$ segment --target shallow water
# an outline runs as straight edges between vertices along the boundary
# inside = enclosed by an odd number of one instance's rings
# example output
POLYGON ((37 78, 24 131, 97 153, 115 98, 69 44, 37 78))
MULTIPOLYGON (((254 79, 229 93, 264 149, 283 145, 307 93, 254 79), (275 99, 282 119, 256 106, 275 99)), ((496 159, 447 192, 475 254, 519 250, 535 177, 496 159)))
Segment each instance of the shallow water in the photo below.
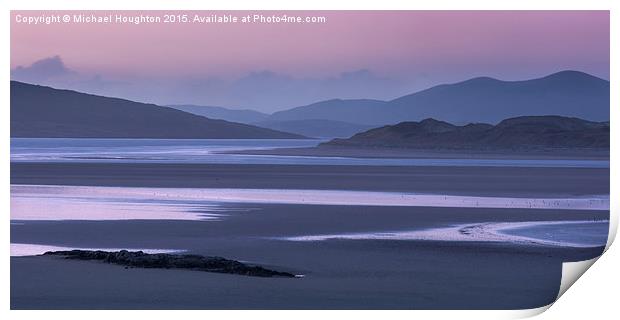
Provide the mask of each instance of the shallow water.
MULTIPOLYGON (((184 283, 176 276, 169 282, 174 291, 196 284, 197 290, 188 295, 172 295, 183 300, 176 305, 186 306, 187 296, 209 298, 194 305, 204 309, 214 299, 248 307, 257 302, 256 307, 308 307, 368 308, 373 306, 399 308, 410 306, 412 297, 419 308, 451 307, 456 309, 479 307, 517 308, 539 306, 515 300, 524 298, 539 301, 532 295, 547 287, 551 298, 556 298, 559 269, 550 260, 559 262, 564 251, 576 252, 581 260, 581 249, 603 243, 607 235, 609 195, 557 198, 466 197, 453 195, 333 190, 138 188, 11 185, 11 256, 42 254, 47 251, 76 249, 141 250, 149 253, 186 251, 197 254, 214 255, 270 266, 283 266, 309 275, 301 282, 283 291, 279 285, 266 290, 263 284, 255 289, 244 287, 245 278, 233 278, 222 287, 201 277, 184 283), (450 249, 435 250, 433 242, 419 243, 401 240, 438 240, 468 243, 474 250, 460 250, 460 244, 450 249), (474 241, 507 243, 528 246, 515 250, 509 245, 510 255, 494 250, 478 250, 485 245, 474 241), (491 288, 510 288, 507 298, 500 298, 491 288), (526 250, 542 251, 553 255, 531 255, 526 250), (291 303, 301 295, 308 305, 291 303), (509 276, 505 271, 506 264, 515 269, 509 276), (455 288, 451 297, 443 288, 455 288), (260 293, 244 300, 248 292, 260 293), (204 296, 204 287, 214 294, 204 296), (345 297, 356 303, 346 305, 345 297), (494 305, 495 298, 506 303, 494 305), (323 241, 335 238, 342 241, 323 241)), ((608 161, 421 159, 365 159, 219 155, 216 151, 271 147, 313 146, 318 141, 289 141, 188 141, 87 139, 12 139, 11 144, 11 161, 167 163, 235 163, 475 166, 609 167, 608 161)), ((91 272, 79 264, 76 273, 68 272, 65 265, 59 265, 61 277, 54 277, 45 261, 42 270, 26 268, 38 258, 16 258, 12 281, 34 294, 36 302, 50 298, 49 292, 33 289, 51 279, 54 286, 68 278, 77 290, 61 291, 60 301, 71 300, 65 292, 73 292, 80 307, 86 306, 82 292, 92 293, 92 275, 85 281, 73 275, 91 272)), ((102 301, 134 301, 136 296, 151 301, 170 302, 170 293, 152 299, 149 282, 159 288, 160 281, 149 279, 138 286, 130 285, 136 279, 111 283, 112 294, 93 300, 98 308, 102 301), (134 294, 134 288, 146 288, 144 294, 134 294), (129 286, 119 291, 119 284, 129 286)), ((93 277, 103 281, 96 288, 104 288, 113 277, 93 277)), ((587 259, 600 254, 601 249, 589 249, 587 259)), ((222 309, 227 305, 214 303, 213 309, 222 309)), ((494 185, 490 185, 488 194, 493 195, 494 185)))
POLYGON ((582 222, 576 221, 569 223, 543 224, 520 227, 507 228, 501 231, 505 234, 525 237, 545 241, 560 243, 566 243, 577 244, 583 246, 601 246, 607 244, 609 229, 609 221, 592 222, 586 221, 582 222))
POLYGON ((11 162, 82 162, 145 163, 201 163, 224 164, 286 164, 309 165, 365 165, 388 166, 457 166, 564 167, 587 168, 609 168, 609 160, 600 160, 506 159, 411 159, 324 157, 223 154, 217 152, 228 151, 285 148, 314 147, 325 140, 295 139, 232 139, 228 140, 216 139, 82 139, 57 138, 11 138, 11 162))
MULTIPOLYGON (((353 206, 475 208, 592 210, 609 211, 609 196, 595 196, 572 198, 535 198, 480 197, 426 194, 331 190, 226 189, 102 187, 12 185, 11 190, 11 219, 14 224, 30 221, 75 220, 222 220, 235 211, 243 211, 251 214, 254 209, 251 204, 326 205, 353 206)), ((447 241, 488 241, 546 245, 587 247, 604 245, 607 239, 608 221, 552 221, 492 222, 443 226, 418 230, 374 231, 355 233, 329 234, 313 234, 291 237, 275 238, 293 241, 321 241, 334 239, 349 240, 424 240, 447 241)))
POLYGON ((162 253, 179 253, 185 250, 167 249, 146 249, 142 248, 138 249, 134 248, 92 248, 70 247, 56 246, 36 244, 11 243, 10 252, 11 257, 40 255, 46 252, 51 251, 65 251, 77 249, 82 250, 91 250, 114 251, 126 250, 131 251, 142 251, 149 254, 162 253))
POLYGON ((167 188, 104 187, 12 185, 11 190, 11 220, 124 220, 139 219, 162 220, 216 220, 224 217, 226 211, 241 210, 249 210, 235 208, 235 203, 256 203, 322 205, 389 206, 475 208, 565 209, 570 210, 609 210, 609 196, 595 196, 568 198, 529 198, 485 197, 384 192, 329 190, 255 189, 167 188))
POLYGON ((282 240, 307 242, 333 240, 415 240, 438 241, 467 242, 473 241, 478 242, 499 242, 530 245, 540 245, 570 247, 597 247, 606 245, 609 226, 609 221, 605 220, 599 221, 543 221, 488 223, 467 224, 437 228, 418 230, 352 233, 313 235, 275 238, 282 240))

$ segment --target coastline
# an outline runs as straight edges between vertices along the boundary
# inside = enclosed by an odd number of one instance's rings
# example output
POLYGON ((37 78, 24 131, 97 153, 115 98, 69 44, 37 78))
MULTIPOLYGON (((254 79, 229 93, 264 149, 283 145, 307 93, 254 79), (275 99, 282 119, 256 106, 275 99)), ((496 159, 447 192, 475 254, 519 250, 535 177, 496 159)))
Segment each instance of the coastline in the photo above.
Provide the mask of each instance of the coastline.
MULTIPOLYGON (((94 248, 151 248, 183 250, 187 253, 222 257, 264 266, 284 266, 277 269, 305 276, 297 281, 282 279, 262 279, 179 270, 132 269, 86 261, 62 261, 39 256, 11 257, 11 309, 365 309, 511 309, 540 307, 555 300, 560 281, 562 262, 589 259, 601 254, 604 248, 571 248, 504 243, 398 240, 337 240, 300 242, 279 240, 273 238, 328 234, 378 232, 440 228, 456 224, 495 222, 606 220, 609 216, 609 210, 463 208, 236 203, 232 209, 221 208, 222 220, 108 220, 11 221, 11 243, 94 248)), ((609 194, 609 168, 428 167, 268 165, 129 164, 116 163, 11 163, 11 184, 137 187, 296 189, 434 192, 480 196, 536 196, 609 194)), ((210 214, 209 202, 194 205, 191 212, 210 214)))
POLYGON ((562 196, 599 195, 609 194, 610 168, 552 168, 530 167, 448 167, 426 166, 349 166, 327 165, 247 165, 225 164, 142 164, 120 163, 11 163, 11 185, 54 185, 183 188, 220 188, 328 190, 382 191, 481 196, 542 197, 562 196))
POLYGON ((521 151, 517 150, 513 151, 507 150, 490 151, 480 150, 446 150, 438 149, 434 150, 416 149, 394 148, 372 148, 321 146, 316 147, 294 148, 283 148, 251 150, 220 151, 216 153, 224 154, 257 155, 300 156, 325 157, 377 158, 380 159, 390 158, 399 159, 521 159, 525 160, 530 159, 600 160, 609 160, 610 156, 609 148, 605 150, 595 149, 556 149, 521 151))
MULTIPOLYGON (((310 252, 315 261, 300 258, 296 261, 308 262, 303 277, 295 280, 278 278, 269 279, 183 270, 139 269, 126 269, 120 266, 84 261, 67 261, 39 256, 11 258, 11 309, 290 309, 522 309, 539 307, 555 301, 560 281, 561 269, 560 261, 566 260, 564 250, 553 251, 537 249, 519 250, 503 246, 471 246, 413 242, 367 241, 356 243, 334 241, 318 260, 312 245, 298 246, 296 250, 310 252), (356 267, 345 271, 332 268, 317 268, 321 265, 346 263, 347 259, 356 267), (365 251, 364 257, 338 254, 365 251), (395 259, 398 255, 397 265, 386 264, 385 259, 395 259), (403 252, 416 252, 411 255, 403 255, 403 252)), ((571 258, 581 260, 599 255, 603 248, 574 250, 571 258)))

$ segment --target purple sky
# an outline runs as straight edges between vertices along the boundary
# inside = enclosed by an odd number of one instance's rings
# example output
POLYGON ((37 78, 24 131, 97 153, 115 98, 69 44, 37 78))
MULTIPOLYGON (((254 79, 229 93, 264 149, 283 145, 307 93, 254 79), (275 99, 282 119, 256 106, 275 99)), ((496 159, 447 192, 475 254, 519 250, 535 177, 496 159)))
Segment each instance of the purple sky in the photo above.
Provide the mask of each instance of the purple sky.
MULTIPOLYGON (((583 71, 609 80, 609 14, 605 11, 456 11, 287 12, 299 15, 327 16, 327 24, 274 24, 80 24, 25 25, 14 22, 17 14, 37 15, 44 12, 14 12, 11 27, 11 66, 13 79, 162 104, 185 103, 234 107, 248 107, 269 112, 332 98, 365 98, 390 99, 441 83, 459 81, 478 76, 489 76, 507 80, 529 79, 568 69, 583 71)), ((239 17, 250 12, 232 12, 239 17)), ((183 12, 204 15, 213 12, 183 12)), ((58 11, 54 14, 78 13, 58 11)))

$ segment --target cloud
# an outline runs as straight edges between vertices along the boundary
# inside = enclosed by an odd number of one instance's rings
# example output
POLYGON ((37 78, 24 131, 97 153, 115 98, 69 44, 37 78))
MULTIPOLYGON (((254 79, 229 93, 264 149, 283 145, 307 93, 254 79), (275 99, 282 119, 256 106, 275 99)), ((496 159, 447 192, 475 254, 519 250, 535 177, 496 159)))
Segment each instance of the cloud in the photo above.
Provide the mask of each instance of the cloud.
POLYGON ((265 112, 272 112, 335 98, 349 99, 354 98, 389 99, 408 93, 409 86, 405 82, 380 76, 367 69, 362 69, 343 72, 330 77, 297 77, 268 70, 254 71, 236 79, 227 79, 209 76, 198 76, 177 78, 161 77, 121 76, 113 77, 96 74, 82 74, 67 67, 60 56, 53 56, 35 62, 29 66, 20 66, 11 70, 11 78, 14 80, 66 89, 71 89, 87 93, 124 98, 136 101, 154 103, 162 105, 171 104, 191 104, 219 106, 237 108, 250 108, 265 112))
POLYGON ((90 75, 82 74, 67 67, 60 56, 57 55, 36 61, 29 66, 19 66, 11 70, 11 79, 14 80, 29 83, 50 86, 61 89, 70 89, 83 92, 97 94, 102 94, 122 97, 131 92, 123 89, 132 87, 129 82, 109 80, 98 74, 90 75))
POLYGON ((73 76, 77 73, 66 67, 60 56, 56 55, 56 56, 45 58, 37 61, 28 66, 19 66, 11 70, 11 79, 21 81, 32 83, 37 83, 46 82, 54 78, 59 78, 73 76))
MULTIPOLYGON (((322 78, 300 78, 268 71, 253 72, 228 84, 222 98, 221 104, 234 106, 257 107, 264 111, 271 111, 313 103, 319 101, 337 98, 349 99, 353 98, 392 99, 406 92, 407 85, 398 80, 381 77, 366 69, 344 72, 335 76, 322 78)), ((211 97, 218 96, 218 92, 211 92, 211 97)))
POLYGON ((379 76, 369 70, 363 69, 354 71, 344 72, 331 77, 320 77, 310 78, 298 77, 266 70, 252 72, 235 79, 228 79, 207 76, 203 77, 198 76, 177 78, 154 77, 137 77, 103 81, 83 81, 73 84, 70 88, 85 92, 109 96, 115 96, 137 101, 163 105, 174 104, 188 104, 218 106, 233 108, 248 108, 269 113, 290 108, 336 98, 347 99, 361 98, 376 99, 392 99, 412 92, 407 82, 379 76))

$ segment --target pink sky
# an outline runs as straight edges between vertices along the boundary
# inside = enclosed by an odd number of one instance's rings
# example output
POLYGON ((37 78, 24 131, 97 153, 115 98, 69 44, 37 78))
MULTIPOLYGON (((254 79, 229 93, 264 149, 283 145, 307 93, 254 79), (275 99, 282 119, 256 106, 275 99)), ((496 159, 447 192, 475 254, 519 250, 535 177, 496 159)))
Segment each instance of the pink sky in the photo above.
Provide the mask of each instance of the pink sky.
MULTIPOLYGON (((201 78, 236 79, 253 72, 265 70, 297 78, 317 78, 336 77, 345 72, 367 69, 377 76, 404 83, 404 91, 415 91, 437 83, 455 81, 483 75, 510 80, 536 77, 567 69, 580 70, 609 80, 609 13, 605 11, 461 11, 408 11, 340 12, 330 11, 286 12, 292 15, 327 16, 327 23, 290 25, 270 24, 84 24, 25 25, 14 22, 17 14, 37 15, 44 12, 14 12, 11 27, 11 67, 28 66, 38 60, 58 55, 69 69, 81 74, 98 75, 104 78, 135 83, 138 78, 201 78)), ((205 15, 214 12, 182 12, 189 14, 205 15)), ((75 14, 80 12, 57 11, 53 14, 75 14)), ((253 13, 237 11, 232 13, 238 16, 253 13)), ((139 12, 123 12, 133 16, 139 12)), ((275 12, 261 12, 269 16, 275 12)))

